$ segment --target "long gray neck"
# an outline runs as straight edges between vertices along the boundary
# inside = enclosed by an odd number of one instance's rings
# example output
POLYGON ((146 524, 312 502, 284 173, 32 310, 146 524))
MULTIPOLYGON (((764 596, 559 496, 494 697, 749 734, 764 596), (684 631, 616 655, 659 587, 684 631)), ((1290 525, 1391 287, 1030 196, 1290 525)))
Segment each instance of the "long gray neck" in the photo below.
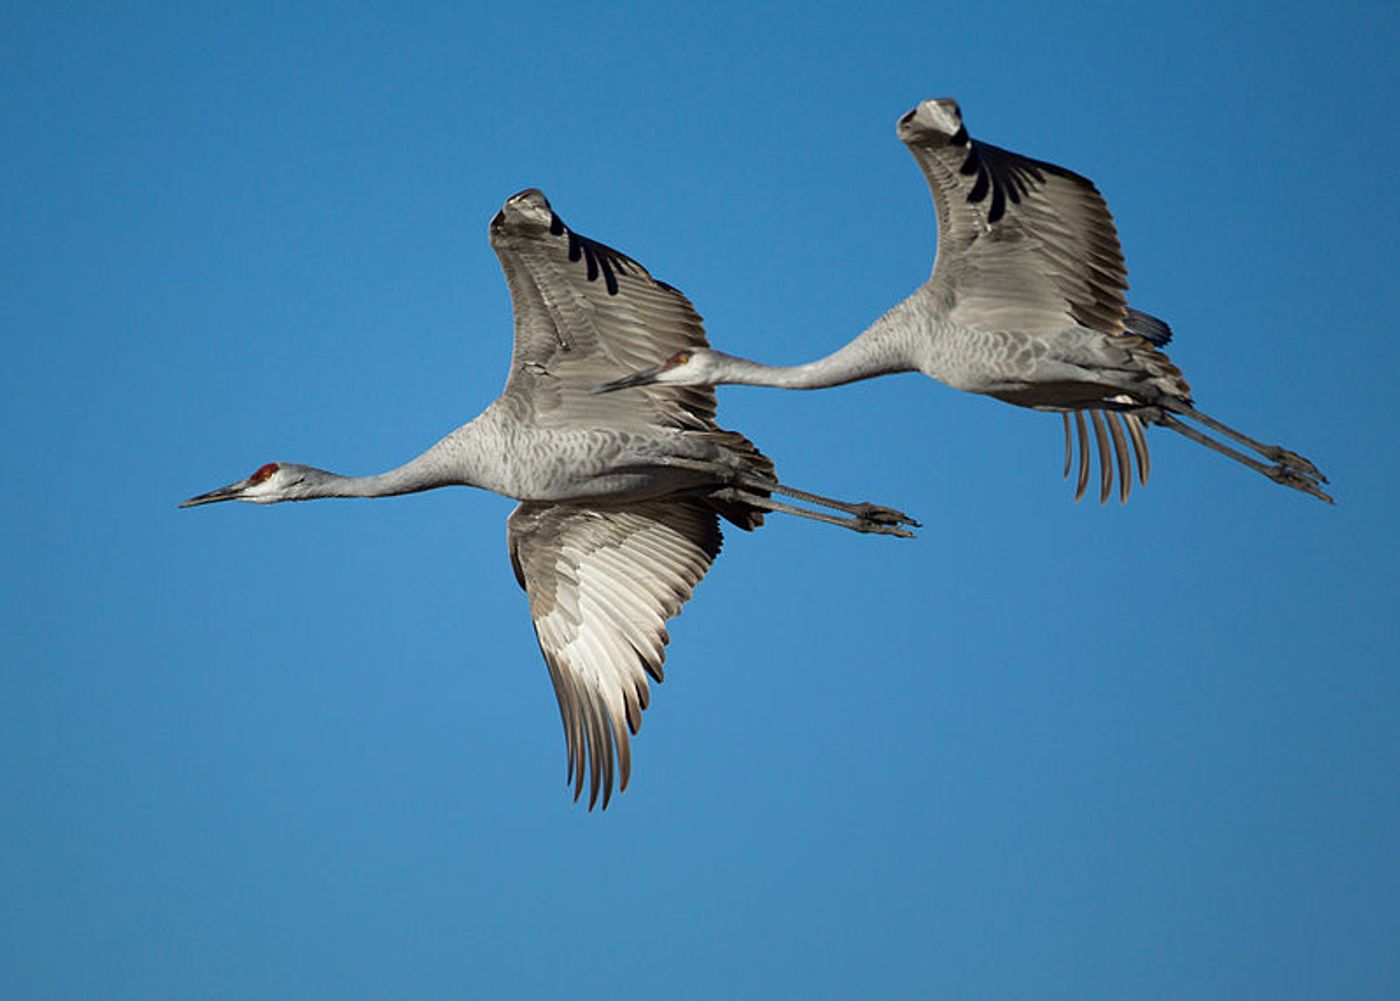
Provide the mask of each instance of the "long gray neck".
POLYGON ((327 497, 379 497, 414 493, 439 487, 457 485, 490 487, 482 471, 484 467, 482 444, 475 435, 468 433, 472 426, 468 424, 445 437, 423 453, 398 467, 375 475, 353 477, 317 470, 314 478, 309 474, 303 499, 327 497))
POLYGON ((817 389, 840 385, 877 376, 912 370, 913 366, 902 346, 901 327, 892 310, 848 344, 827 356, 807 363, 790 366, 771 366, 732 356, 724 356, 718 367, 717 384, 740 384, 793 389, 817 389))

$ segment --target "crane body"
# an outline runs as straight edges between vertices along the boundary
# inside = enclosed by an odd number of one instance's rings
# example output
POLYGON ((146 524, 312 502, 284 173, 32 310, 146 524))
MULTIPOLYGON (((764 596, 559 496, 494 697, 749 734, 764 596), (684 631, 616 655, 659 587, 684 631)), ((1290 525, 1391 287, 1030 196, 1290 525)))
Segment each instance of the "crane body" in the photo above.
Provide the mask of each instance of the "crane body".
POLYGON ((232 500, 263 504, 333 497, 382 497, 448 486, 480 487, 521 501, 508 519, 508 546, 513 572, 528 595, 535 629, 559 702, 575 799, 588 781, 590 807, 628 785, 631 743, 649 699, 648 679, 661 681, 668 620, 679 612, 721 548, 720 518, 751 531, 771 512, 788 513, 865 533, 910 537, 917 522, 891 507, 835 500, 779 483, 772 462, 742 435, 717 426, 712 389, 661 386, 609 400, 591 393, 592 385, 679 349, 705 346, 704 329, 688 298, 650 275, 637 261, 568 229, 538 190, 528 189, 508 199, 489 227, 515 309, 515 344, 505 390, 482 414, 397 468, 371 476, 344 476, 301 463, 267 462, 243 480, 191 498, 182 508, 232 500))
POLYGON ((938 250, 930 279, 844 347, 816 361, 790 366, 769 366, 707 348, 681 351, 660 364, 595 387, 598 394, 658 384, 687 386, 741 384, 813 390, 896 372, 919 371, 958 390, 987 395, 1022 407, 1062 413, 1065 430, 1065 476, 1070 475, 1076 432, 1079 448, 1076 500, 1084 494, 1089 478, 1091 423, 1100 465, 1100 500, 1111 494, 1116 469, 1121 500, 1129 498, 1133 461, 1143 484, 1151 467, 1144 426, 1164 426, 1288 486, 1330 502, 1321 485, 1327 480, 1309 460, 1280 446, 1264 444, 1197 410, 1185 379, 1161 348, 1172 338, 1168 323, 1126 304, 1126 269, 1110 212, 1092 181, 1068 170, 971 139, 955 100, 927 100, 899 120, 897 132, 923 171, 933 196, 938 221, 938 250), (1247 451, 1209 435, 1186 421, 1205 427, 1247 451))

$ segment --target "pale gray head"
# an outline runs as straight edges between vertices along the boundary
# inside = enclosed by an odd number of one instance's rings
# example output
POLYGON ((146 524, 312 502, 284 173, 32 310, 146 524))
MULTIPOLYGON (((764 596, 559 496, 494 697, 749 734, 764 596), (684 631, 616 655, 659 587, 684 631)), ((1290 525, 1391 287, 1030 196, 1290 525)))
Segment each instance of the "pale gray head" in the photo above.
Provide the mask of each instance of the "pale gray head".
POLYGON ((543 229, 550 227, 555 217, 549 202, 543 193, 538 188, 527 188, 507 198, 501 209, 492 220, 492 229, 498 229, 509 223, 515 226, 529 225, 543 229))
POLYGON ((927 99, 900 118, 897 124, 897 133, 901 141, 908 145, 918 145, 928 147, 939 147, 950 144, 965 145, 967 138, 960 109, 956 101, 951 98, 927 99))
POLYGON ((692 348, 679 351, 658 365, 637 371, 614 381, 594 387, 591 391, 596 394, 605 393, 627 388, 659 384, 688 386, 697 385, 715 385, 723 382, 729 362, 734 360, 731 356, 706 348, 692 348))
POLYGON ((182 508, 229 500, 266 504, 284 501, 309 499, 325 495, 322 487, 337 477, 323 470, 294 463, 266 463, 243 480, 191 498, 179 504, 182 508))

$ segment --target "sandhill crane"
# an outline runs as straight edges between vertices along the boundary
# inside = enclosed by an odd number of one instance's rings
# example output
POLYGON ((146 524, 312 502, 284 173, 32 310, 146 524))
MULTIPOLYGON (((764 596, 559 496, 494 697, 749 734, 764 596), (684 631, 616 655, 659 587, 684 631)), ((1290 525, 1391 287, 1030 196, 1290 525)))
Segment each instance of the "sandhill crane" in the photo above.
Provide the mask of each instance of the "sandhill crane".
POLYGON ((509 198, 490 224, 490 239, 508 282, 515 316, 513 353, 504 392, 479 416, 397 469, 371 476, 345 477, 299 463, 265 463, 244 480, 186 500, 181 507, 236 500, 263 504, 328 497, 379 497, 454 485, 477 486, 521 501, 508 518, 508 549, 516 580, 527 593, 536 635, 551 677, 565 729, 569 779, 578 800, 587 769, 590 807, 628 785, 631 744, 649 700, 648 675, 661 682, 668 619, 677 615, 721 548, 720 516, 746 531, 760 525, 767 511, 786 512, 860 531, 906 537, 917 523, 898 511, 872 504, 849 504, 780 485, 771 461, 741 434, 717 427, 713 389, 655 386, 639 394, 607 398, 590 393, 590 386, 680 350, 697 350, 707 344, 700 318, 682 292, 653 278, 636 260, 569 230, 539 190, 528 189, 509 198), (773 499, 776 493, 845 514, 807 510, 773 499))
POLYGON ((1092 182, 1063 168, 970 139, 955 100, 925 101, 898 120, 897 131, 921 168, 933 193, 938 223, 938 247, 931 279, 844 347, 817 361, 789 367, 768 366, 707 349, 683 349, 661 364, 596 388, 598 392, 655 384, 690 385, 743 384, 797 389, 823 388, 890 373, 918 371, 957 389, 984 394, 1027 408, 1062 412, 1065 431, 1065 477, 1070 475, 1074 448, 1071 414, 1079 436, 1077 500, 1085 493, 1090 465, 1086 412, 1093 425, 1101 470, 1100 502, 1111 493, 1110 435, 1123 502, 1131 488, 1128 438, 1132 443, 1139 480, 1145 484, 1150 468, 1144 423, 1165 426, 1257 470, 1277 482, 1331 502, 1319 486, 1327 480, 1311 462, 1283 448, 1261 444, 1195 409, 1185 380, 1161 349, 1172 335, 1166 323, 1126 305, 1126 271, 1111 214, 1092 182), (1210 437, 1181 420, 1184 416, 1260 454, 1270 465, 1210 437))

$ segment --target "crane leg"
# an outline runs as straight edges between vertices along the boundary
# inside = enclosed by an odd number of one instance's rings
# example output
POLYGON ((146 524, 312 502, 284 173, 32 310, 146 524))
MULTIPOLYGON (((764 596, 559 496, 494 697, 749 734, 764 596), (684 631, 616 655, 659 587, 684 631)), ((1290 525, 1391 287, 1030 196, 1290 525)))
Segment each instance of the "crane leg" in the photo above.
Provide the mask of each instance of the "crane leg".
POLYGON ((764 487, 763 489, 799 500, 845 512, 859 519, 889 524, 906 524, 916 528, 921 526, 920 522, 895 509, 866 502, 853 503, 841 501, 789 487, 780 483, 764 487))
MULTIPOLYGON (((1321 489, 1319 484, 1328 482, 1311 463, 1289 451, 1270 446, 1260 446, 1244 436, 1211 419, 1201 421, 1248 445, 1266 457, 1275 460, 1277 464, 1269 465, 1212 438, 1164 411, 1157 419, 1157 423, 1255 470, 1278 483, 1309 494, 1329 503, 1333 502, 1332 498, 1321 489), (1293 463, 1289 458, 1298 458, 1299 462, 1293 463)), ((1203 415, 1191 409, 1186 415, 1200 421, 1203 415)), ((1173 411, 1183 413, 1173 407, 1173 411)))
POLYGON ((678 457, 669 457, 659 461, 672 467, 707 473, 715 477, 717 489, 700 488, 700 492, 710 492, 720 497, 744 502, 763 509, 792 514, 846 527, 856 531, 912 537, 912 533, 900 526, 921 527, 918 521, 895 509, 867 502, 846 502, 790 487, 773 480, 760 479, 738 470, 715 463, 678 457), (772 500, 770 494, 778 494, 845 513, 850 516, 845 518, 813 511, 772 500))
POLYGON ((1279 466, 1291 468, 1321 483, 1328 483, 1327 477, 1320 472, 1312 462, 1294 452, 1279 446, 1263 444, 1201 412, 1189 407, 1182 409, 1167 404, 1168 408, 1242 444, 1279 466))
MULTIPOLYGON (((849 505, 856 510, 868 506, 875 514, 857 512, 848 517, 798 507, 761 494, 752 493, 744 487, 729 487, 715 492, 715 497, 740 502, 764 510, 790 514, 838 526, 862 533, 889 535, 904 538, 914 538, 914 533, 884 515, 892 509, 871 505, 849 505)), ((773 491, 774 487, 767 486, 760 488, 766 491, 773 491)), ((917 526, 917 522, 904 522, 917 526)))

